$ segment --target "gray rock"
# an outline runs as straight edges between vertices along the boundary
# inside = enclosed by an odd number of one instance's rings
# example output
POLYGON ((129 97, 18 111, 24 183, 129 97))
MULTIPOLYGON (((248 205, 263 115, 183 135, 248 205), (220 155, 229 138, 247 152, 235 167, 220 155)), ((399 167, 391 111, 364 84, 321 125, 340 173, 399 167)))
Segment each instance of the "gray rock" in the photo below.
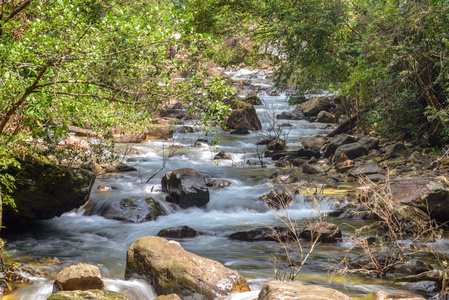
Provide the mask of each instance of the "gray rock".
POLYGON ((378 165, 374 163, 370 164, 365 164, 352 168, 348 175, 354 177, 358 177, 364 175, 368 175, 375 174, 379 173, 380 169, 378 165))
POLYGON ((163 229, 158 232, 157 236, 161 237, 170 238, 191 238, 206 234, 204 232, 198 231, 190 227, 186 226, 179 226, 177 227, 172 227, 163 229))
POLYGON ((320 223, 312 223, 306 226, 300 233, 300 237, 308 241, 319 239, 317 240, 324 243, 334 243, 342 240, 342 233, 340 229, 335 225, 330 223, 322 222, 320 223))
POLYGON ((357 158, 368 154, 368 149, 366 148, 362 145, 356 142, 353 143, 347 144, 345 144, 340 146, 336 149, 333 160, 336 161, 344 154, 350 159, 355 159, 357 158))
POLYGON ((305 119, 305 115, 300 111, 296 110, 291 110, 293 111, 285 111, 280 114, 276 115, 276 119, 281 120, 301 120, 305 119))
POLYGON ((263 285, 262 289, 258 296, 258 300, 305 300, 351 300, 351 298, 340 292, 332 289, 319 286, 311 285, 304 285, 300 283, 294 282, 289 282, 271 281, 263 285))
POLYGON ((418 281, 420 282, 406 283, 403 286, 408 289, 424 293, 434 293, 438 292, 438 286, 437 282, 431 281, 418 281))
POLYGON ((128 222, 137 223, 155 220, 160 216, 167 214, 160 204, 160 203, 152 198, 146 198, 132 197, 134 198, 123 199, 117 202, 113 203, 105 209, 101 215, 107 219, 111 219, 128 222))
POLYGON ((309 100, 299 105, 299 109, 303 112, 305 116, 317 116, 320 111, 326 111, 332 108, 333 107, 333 103, 326 97, 318 97, 309 100))

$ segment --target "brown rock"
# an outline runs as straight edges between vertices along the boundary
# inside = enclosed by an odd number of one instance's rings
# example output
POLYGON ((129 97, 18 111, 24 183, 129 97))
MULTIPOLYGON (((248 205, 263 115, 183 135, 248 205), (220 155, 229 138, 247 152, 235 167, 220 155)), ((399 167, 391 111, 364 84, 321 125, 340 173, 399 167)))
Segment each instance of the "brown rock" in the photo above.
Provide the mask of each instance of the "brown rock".
POLYGON ((301 238, 309 241, 313 239, 314 241, 317 237, 318 240, 324 243, 332 243, 342 240, 342 235, 341 230, 336 225, 328 223, 322 222, 320 223, 313 223, 306 226, 300 233, 301 238))
POLYGON ((331 101, 326 97, 318 97, 309 100, 299 105, 299 109, 307 116, 317 116, 319 112, 324 110, 325 111, 330 109, 333 105, 331 101))
POLYGON ((258 300, 301 300, 299 299, 308 300, 351 300, 351 298, 340 292, 336 290, 319 286, 309 285, 304 285, 300 283, 294 282, 289 282, 271 281, 263 285, 261 292, 259 293, 258 300))
POLYGON ((169 294, 171 295, 163 295, 159 296, 153 300, 181 300, 181 299, 178 295, 174 294, 169 294))
POLYGON ((253 105, 245 103, 240 101, 236 101, 237 104, 235 104, 232 111, 230 115, 225 118, 225 125, 227 129, 231 129, 244 128, 248 130, 252 130, 257 131, 262 129, 262 126, 260 120, 257 115, 256 111, 253 105))
POLYGON ((139 239, 132 244, 127 253, 127 259, 125 275, 125 279, 136 278, 144 278, 154 287, 157 294, 161 295, 175 293, 182 298, 189 297, 205 299, 222 299, 234 292, 249 291, 248 285, 245 279, 235 271, 225 267, 220 263, 210 259, 204 258, 184 250, 179 243, 158 237, 147 236, 139 239))
POLYGON ((100 270, 97 266, 95 266, 83 263, 78 264, 70 266, 66 268, 59 272, 55 280, 53 288, 53 292, 64 291, 68 291, 81 290, 83 291, 93 289, 104 289, 104 284, 101 277, 100 270))

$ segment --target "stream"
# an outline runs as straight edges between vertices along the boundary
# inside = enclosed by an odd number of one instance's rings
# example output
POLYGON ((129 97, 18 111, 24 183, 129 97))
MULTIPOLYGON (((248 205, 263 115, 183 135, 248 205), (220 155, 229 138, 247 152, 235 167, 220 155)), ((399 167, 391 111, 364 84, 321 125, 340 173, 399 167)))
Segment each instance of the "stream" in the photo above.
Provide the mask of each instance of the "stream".
MULTIPOLYGON (((278 170, 270 158, 262 159, 267 166, 261 169, 260 164, 248 165, 247 160, 258 162, 258 151, 262 156, 266 146, 255 146, 258 140, 268 133, 274 122, 292 126, 282 126, 281 138, 285 138, 290 149, 298 149, 302 138, 329 133, 334 127, 320 123, 313 123, 303 120, 275 120, 274 115, 294 108, 288 106, 286 95, 271 96, 262 91, 258 93, 264 104, 255 107, 264 128, 260 133, 251 132, 247 135, 232 135, 228 132, 214 129, 220 133, 219 150, 202 142, 199 146, 191 146, 202 133, 176 133, 172 141, 152 141, 130 145, 141 154, 127 156, 123 162, 135 167, 138 171, 98 176, 89 200, 100 207, 110 201, 134 197, 164 199, 166 194, 161 191, 161 178, 167 172, 177 168, 189 167, 218 179, 224 179, 232 183, 229 187, 212 190, 209 203, 205 209, 194 208, 174 210, 166 205, 167 214, 154 221, 139 223, 129 223, 106 219, 100 216, 85 216, 83 207, 53 219, 37 222, 25 233, 6 236, 7 252, 11 254, 6 262, 31 260, 37 257, 56 257, 63 263, 42 267, 54 275, 67 266, 81 262, 97 265, 100 269, 108 291, 128 291, 136 299, 154 299, 156 295, 151 287, 140 281, 124 281, 124 274, 127 248, 139 237, 156 234, 163 228, 185 225, 208 234, 194 238, 178 240, 183 248, 198 255, 216 260, 237 271, 247 279, 252 291, 231 296, 228 299, 256 299, 263 283, 274 279, 270 258, 282 249, 274 242, 244 242, 231 240, 226 237, 233 232, 268 225, 277 225, 282 212, 273 211, 258 198, 271 190, 268 179, 278 170), (145 185, 145 181, 161 167, 170 144, 182 147, 167 163, 165 169, 145 185), (228 151, 234 159, 214 161, 213 157, 220 151, 228 151), (96 188, 100 185, 111 186, 117 188, 102 192, 96 188)), ((342 225, 343 242, 328 245, 322 244, 315 251, 298 277, 298 281, 308 284, 318 284, 340 290, 352 297, 361 297, 374 291, 400 288, 391 280, 352 276, 350 282, 337 277, 329 284, 326 264, 341 260, 350 244, 346 239, 351 229, 342 225)), ((32 277, 32 283, 15 290, 16 299, 44 300, 52 293, 53 279, 32 277)), ((234 80, 252 80, 252 85, 270 89, 269 73, 257 73, 245 69, 226 73, 234 80)), ((298 196, 290 210, 290 217, 301 220, 315 216, 318 212, 305 201, 303 196, 298 196)), ((321 213, 334 210, 335 201, 322 201, 320 209, 321 213)), ((301 180, 324 184, 321 179, 301 174, 301 180)), ((342 195, 353 187, 343 184, 333 188, 342 195)), ((341 220, 335 219, 337 225, 341 220)))

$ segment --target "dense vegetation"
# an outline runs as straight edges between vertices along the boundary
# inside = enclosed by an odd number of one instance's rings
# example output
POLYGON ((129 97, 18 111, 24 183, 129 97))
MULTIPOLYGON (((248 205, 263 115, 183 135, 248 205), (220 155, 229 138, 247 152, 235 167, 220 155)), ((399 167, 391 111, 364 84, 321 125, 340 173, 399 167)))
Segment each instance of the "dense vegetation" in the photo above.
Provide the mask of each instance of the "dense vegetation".
MULTIPOLYGON (((228 97, 232 92, 220 81, 204 84, 201 71, 203 58, 216 61, 224 66, 243 62, 254 64, 263 57, 271 58, 278 86, 302 93, 323 89, 330 90, 341 98, 346 115, 358 115, 360 129, 379 131, 382 135, 411 139, 422 139, 441 146, 449 137, 447 101, 449 89, 449 2, 445 0, 408 1, 388 0, 379 1, 267 0, 189 0, 185 1, 151 0, 128 1, 98 0, 3 0, 0 4, 0 171, 16 163, 17 155, 38 150, 29 141, 44 141, 47 145, 55 145, 67 135, 67 125, 86 126, 104 134, 115 125, 135 129, 148 125, 154 112, 173 99, 182 100, 187 107, 207 108, 202 116, 206 122, 219 123, 226 108, 219 100, 224 92, 228 97), (180 81, 172 80, 179 71, 188 71, 190 78, 180 81), (229 40, 236 37, 246 42, 234 45, 237 49, 229 50, 229 40)), ((3 202, 8 201, 7 194, 13 187, 13 179, 3 171, 0 175, 0 194, 3 202)))

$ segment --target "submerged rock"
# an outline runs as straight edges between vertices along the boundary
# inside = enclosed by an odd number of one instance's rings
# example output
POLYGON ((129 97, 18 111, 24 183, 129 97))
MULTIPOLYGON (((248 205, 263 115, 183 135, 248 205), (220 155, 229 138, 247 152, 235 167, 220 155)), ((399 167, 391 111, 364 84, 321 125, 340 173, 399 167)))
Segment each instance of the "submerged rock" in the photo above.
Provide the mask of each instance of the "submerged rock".
POLYGON ((147 236, 139 239, 132 244, 127 253, 127 258, 125 276, 126 279, 137 278, 142 278, 152 285, 158 295, 165 295, 173 293, 178 294, 181 298, 190 297, 194 297, 202 299, 222 299, 234 292, 250 291, 248 285, 245 279, 235 271, 225 267, 220 263, 216 261, 198 256, 183 249, 179 243, 158 237, 147 236))
POLYGON ((162 187, 162 191, 169 194, 166 199, 169 202, 175 203, 182 208, 195 207, 205 207, 210 200, 209 191, 207 185, 209 176, 199 174, 196 170, 189 168, 180 168, 167 173, 163 177, 161 183, 162 187))
POLYGON ((70 266, 66 268, 59 272, 55 279, 53 288, 53 292, 64 291, 84 290, 99 289, 104 289, 104 284, 100 272, 99 267, 83 263, 78 263, 80 264, 70 266))
POLYGON ((289 282, 271 281, 264 284, 261 291, 258 296, 258 300, 275 300, 298 299, 310 300, 314 299, 319 300, 351 300, 351 298, 340 292, 336 290, 319 286, 313 285, 304 285, 300 283, 294 282, 289 282))

